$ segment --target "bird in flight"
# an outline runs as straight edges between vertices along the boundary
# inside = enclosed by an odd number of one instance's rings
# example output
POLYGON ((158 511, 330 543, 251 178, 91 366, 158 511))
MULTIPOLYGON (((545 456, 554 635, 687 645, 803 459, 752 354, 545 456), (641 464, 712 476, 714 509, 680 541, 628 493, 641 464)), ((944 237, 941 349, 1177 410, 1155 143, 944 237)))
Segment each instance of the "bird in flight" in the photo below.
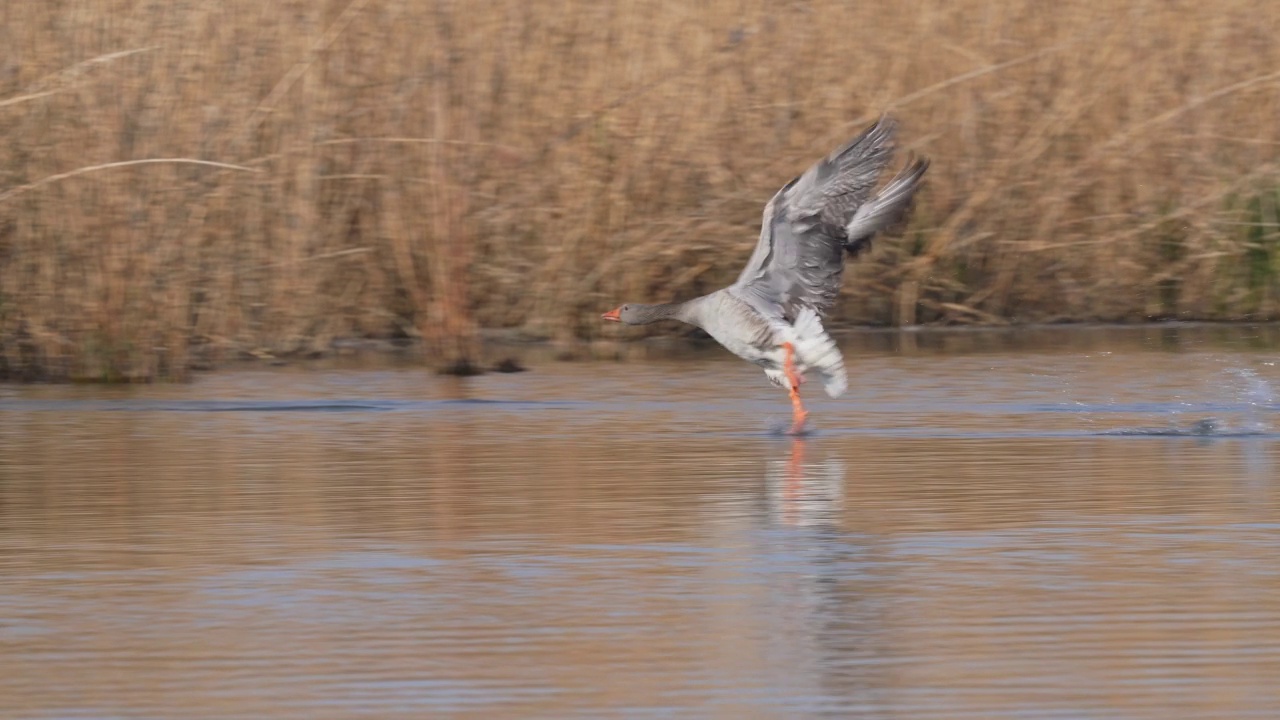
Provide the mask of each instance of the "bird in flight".
POLYGON ((627 303, 602 315, 602 319, 637 326, 672 318, 701 328, 734 354, 761 367, 771 383, 789 391, 793 412, 790 434, 802 434, 807 416, 798 392, 808 370, 818 374, 829 397, 839 397, 848 387, 843 356, 820 322, 838 296, 846 255, 854 256, 869 246, 875 233, 895 224, 905 215, 930 163, 924 158, 913 161, 873 195, 878 179, 893 158, 895 123, 884 116, 861 133, 782 187, 765 206, 759 242, 736 282, 726 288, 682 302, 658 304, 627 303))

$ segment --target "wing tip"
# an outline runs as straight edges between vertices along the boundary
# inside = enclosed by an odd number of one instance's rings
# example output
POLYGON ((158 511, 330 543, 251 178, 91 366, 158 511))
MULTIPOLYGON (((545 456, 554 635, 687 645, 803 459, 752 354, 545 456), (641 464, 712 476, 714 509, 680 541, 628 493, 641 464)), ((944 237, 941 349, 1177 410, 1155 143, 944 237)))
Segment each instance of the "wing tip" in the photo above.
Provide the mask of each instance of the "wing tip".
POLYGON ((867 125, 849 141, 832 155, 833 159, 846 155, 855 148, 863 148, 861 155, 870 155, 879 149, 887 154, 893 151, 893 143, 898 127, 898 123, 895 117, 884 111, 874 121, 867 125))

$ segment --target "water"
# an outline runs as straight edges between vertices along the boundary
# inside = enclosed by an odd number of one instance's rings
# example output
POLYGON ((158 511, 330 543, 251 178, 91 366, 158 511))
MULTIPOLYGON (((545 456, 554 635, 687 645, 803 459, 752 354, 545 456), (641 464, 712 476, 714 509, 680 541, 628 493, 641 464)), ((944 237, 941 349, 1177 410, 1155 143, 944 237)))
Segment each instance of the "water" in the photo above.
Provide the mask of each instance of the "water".
POLYGON ((715 350, 636 344, 629 360, 561 363, 531 352, 529 373, 456 379, 383 360, 218 372, 185 386, 101 387, 0 386, 0 718, 601 718, 1271 718, 1280 715, 1280 538, 1277 331, 1270 327, 863 334, 845 340, 852 391, 835 402, 806 385, 815 434, 798 441, 770 432, 788 419, 788 402, 758 371, 715 350))

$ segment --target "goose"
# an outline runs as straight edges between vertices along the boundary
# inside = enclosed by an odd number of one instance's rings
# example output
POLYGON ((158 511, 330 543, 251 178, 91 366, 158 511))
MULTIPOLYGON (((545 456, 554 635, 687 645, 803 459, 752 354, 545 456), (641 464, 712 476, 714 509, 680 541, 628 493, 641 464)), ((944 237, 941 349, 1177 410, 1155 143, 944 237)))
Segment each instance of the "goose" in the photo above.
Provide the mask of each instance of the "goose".
POLYGON ((903 219, 930 163, 926 157, 914 160, 873 195, 879 177, 893 157, 896 122, 884 115, 852 139, 784 185, 764 207, 759 240, 743 271, 732 285, 682 302, 654 304, 627 303, 601 315, 603 320, 637 326, 671 318, 701 328, 732 353, 762 368, 769 382, 789 392, 793 412, 789 435, 803 435, 807 416, 798 391, 808 370, 819 374, 826 394, 835 399, 848 388, 843 356, 821 323, 838 296, 846 254, 853 257, 870 246, 873 235, 903 219))

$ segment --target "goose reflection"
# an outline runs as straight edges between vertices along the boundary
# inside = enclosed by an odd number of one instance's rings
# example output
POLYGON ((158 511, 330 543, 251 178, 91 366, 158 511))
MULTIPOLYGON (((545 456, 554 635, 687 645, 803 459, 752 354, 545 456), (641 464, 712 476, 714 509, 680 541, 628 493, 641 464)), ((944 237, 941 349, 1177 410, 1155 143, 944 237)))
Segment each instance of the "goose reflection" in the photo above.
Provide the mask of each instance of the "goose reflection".
POLYGON ((757 615, 775 618, 777 631, 768 635, 766 651, 789 669, 778 680, 804 696, 813 707, 845 718, 855 711, 860 718, 890 717, 883 695, 891 685, 889 660, 895 655, 886 628, 891 627, 885 589, 892 581, 891 565, 885 563, 885 539, 861 529, 846 508, 847 464, 821 442, 796 437, 775 457, 764 461, 762 533, 755 533, 754 556, 765 560, 758 570, 775 576, 765 607, 757 608, 757 615))
POLYGON ((814 459, 803 438, 791 440, 788 456, 782 458, 766 461, 765 486, 768 518, 771 522, 792 527, 838 527, 843 510, 844 498, 845 464, 839 459, 834 457, 814 459))

